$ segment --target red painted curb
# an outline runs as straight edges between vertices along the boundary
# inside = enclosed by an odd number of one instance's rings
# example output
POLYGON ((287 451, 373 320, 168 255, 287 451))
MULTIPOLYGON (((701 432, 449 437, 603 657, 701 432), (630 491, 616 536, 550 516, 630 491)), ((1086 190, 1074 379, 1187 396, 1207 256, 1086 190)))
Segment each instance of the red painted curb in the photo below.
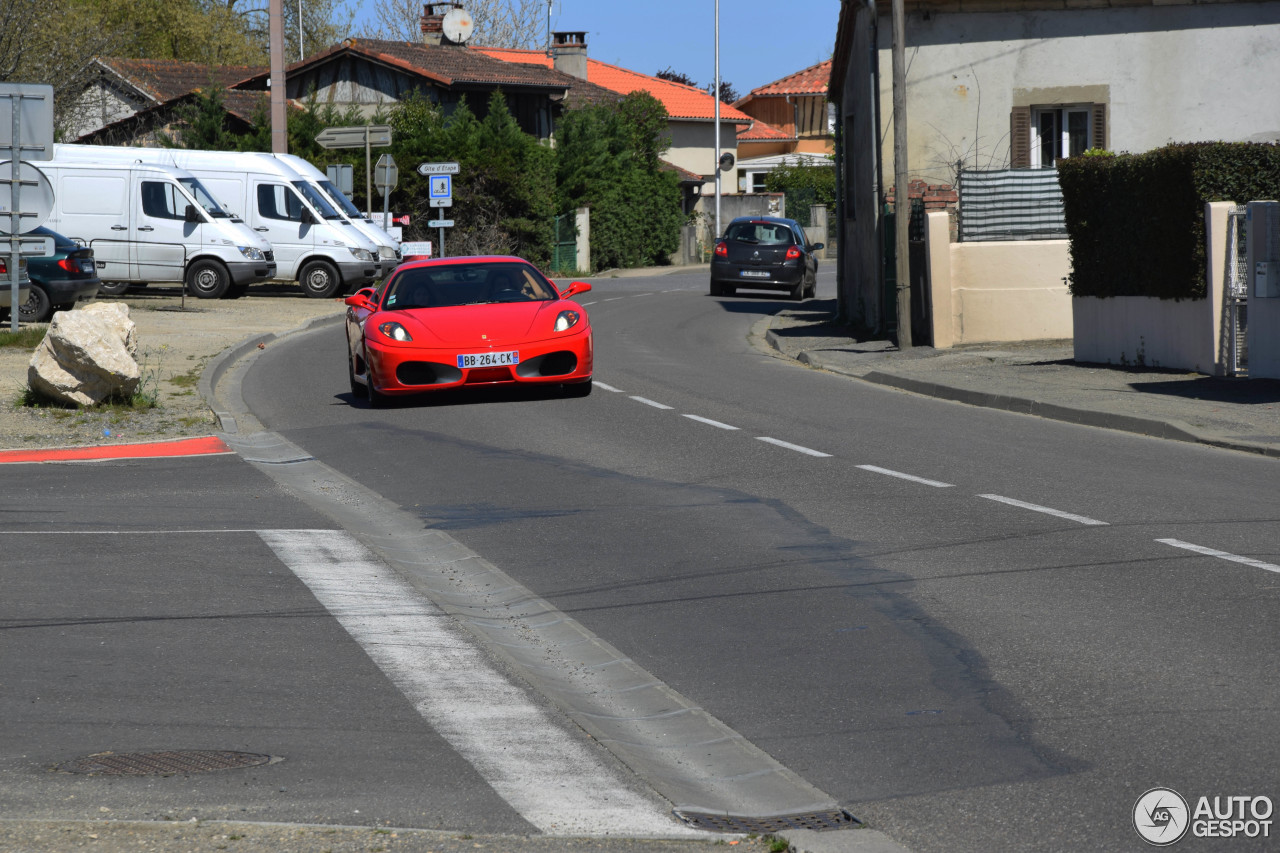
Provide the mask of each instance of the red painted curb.
POLYGON ((138 444, 125 444, 32 450, 16 450, 0 451, 0 464, 17 463, 77 461, 91 460, 178 457, 232 453, 231 448, 215 435, 197 438, 138 444))

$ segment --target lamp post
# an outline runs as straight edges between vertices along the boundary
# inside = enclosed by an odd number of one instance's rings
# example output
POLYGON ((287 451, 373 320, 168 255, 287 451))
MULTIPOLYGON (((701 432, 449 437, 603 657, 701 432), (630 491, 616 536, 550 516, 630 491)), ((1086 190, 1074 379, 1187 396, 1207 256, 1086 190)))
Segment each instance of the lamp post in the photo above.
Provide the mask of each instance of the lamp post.
POLYGON ((714 97, 715 135, 715 232, 712 240, 718 239, 721 233, 721 163, 720 100, 720 45, 719 16, 720 4, 719 0, 715 0, 715 21, 714 54, 715 62, 713 99, 714 97))

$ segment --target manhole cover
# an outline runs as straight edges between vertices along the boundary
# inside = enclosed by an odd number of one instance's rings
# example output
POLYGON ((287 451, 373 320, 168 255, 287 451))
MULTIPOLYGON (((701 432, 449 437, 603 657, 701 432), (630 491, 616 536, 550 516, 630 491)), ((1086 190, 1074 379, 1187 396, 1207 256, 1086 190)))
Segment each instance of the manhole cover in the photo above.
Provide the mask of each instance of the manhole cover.
POLYGON ((108 752, 90 755, 61 764, 57 769, 64 772, 94 775, 129 776, 141 776, 191 774, 264 765, 274 760, 270 755, 230 751, 188 750, 141 753, 116 753, 108 752))
POLYGON ((860 826, 861 822, 845 810, 801 814, 762 816, 743 816, 675 810, 675 814, 689 825, 699 829, 730 833, 759 833, 768 834, 789 829, 806 829, 818 831, 852 828, 860 826))

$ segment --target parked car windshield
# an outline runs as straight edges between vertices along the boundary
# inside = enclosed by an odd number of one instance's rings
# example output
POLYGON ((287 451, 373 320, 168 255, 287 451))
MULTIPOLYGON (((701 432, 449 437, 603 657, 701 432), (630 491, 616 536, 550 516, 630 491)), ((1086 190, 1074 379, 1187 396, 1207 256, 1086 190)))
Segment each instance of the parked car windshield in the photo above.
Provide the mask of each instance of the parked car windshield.
POLYGON ((791 245, 795 242, 793 234, 785 224, 765 222, 738 222, 730 225, 726 235, 728 239, 743 242, 767 245, 791 245))
POLYGON ((319 181, 319 185, 326 195, 348 218, 359 219, 365 218, 356 206, 352 203, 348 197, 329 181, 319 181))
POLYGON ((292 183, 294 187, 321 215, 325 220, 344 219, 343 215, 332 206, 324 195, 308 182, 300 180, 292 183))
POLYGON ((195 177, 189 178, 178 178, 179 182, 204 210, 213 218, 235 218, 223 208, 220 204, 195 177))
POLYGON ((382 306, 386 310, 554 300, 560 297, 554 286, 529 264, 510 262, 479 262, 417 267, 399 270, 391 279, 382 306))

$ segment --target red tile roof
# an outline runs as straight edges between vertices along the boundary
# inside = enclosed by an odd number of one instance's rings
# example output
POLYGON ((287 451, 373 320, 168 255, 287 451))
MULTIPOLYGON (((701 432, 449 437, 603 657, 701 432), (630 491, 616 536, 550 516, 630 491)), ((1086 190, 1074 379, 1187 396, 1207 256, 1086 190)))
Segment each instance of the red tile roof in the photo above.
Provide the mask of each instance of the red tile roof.
POLYGON ((136 59, 101 57, 96 60, 99 66, 133 86, 152 102, 165 102, 198 89, 229 88, 239 82, 268 70, 260 66, 212 66, 199 63, 174 60, 136 59))
POLYGON ((796 137, 778 128, 757 119, 749 126, 739 129, 737 133, 737 142, 750 141, 794 141, 796 137))
MULTIPOLYGON (((747 97, 760 97, 794 95, 826 95, 832 66, 832 60, 827 60, 752 90, 747 97)), ((748 99, 744 97, 739 103, 748 99)))
MULTIPOLYGON (((671 118, 678 119, 710 120, 714 118, 715 102, 711 95, 701 89, 665 80, 589 58, 587 62, 587 81, 625 96, 636 90, 646 91, 662 102, 671 118)), ((543 51, 485 47, 473 47, 472 51, 511 63, 529 64, 550 68, 554 61, 543 51)), ((751 118, 729 104, 721 104, 721 120, 730 123, 749 123, 751 118)))

